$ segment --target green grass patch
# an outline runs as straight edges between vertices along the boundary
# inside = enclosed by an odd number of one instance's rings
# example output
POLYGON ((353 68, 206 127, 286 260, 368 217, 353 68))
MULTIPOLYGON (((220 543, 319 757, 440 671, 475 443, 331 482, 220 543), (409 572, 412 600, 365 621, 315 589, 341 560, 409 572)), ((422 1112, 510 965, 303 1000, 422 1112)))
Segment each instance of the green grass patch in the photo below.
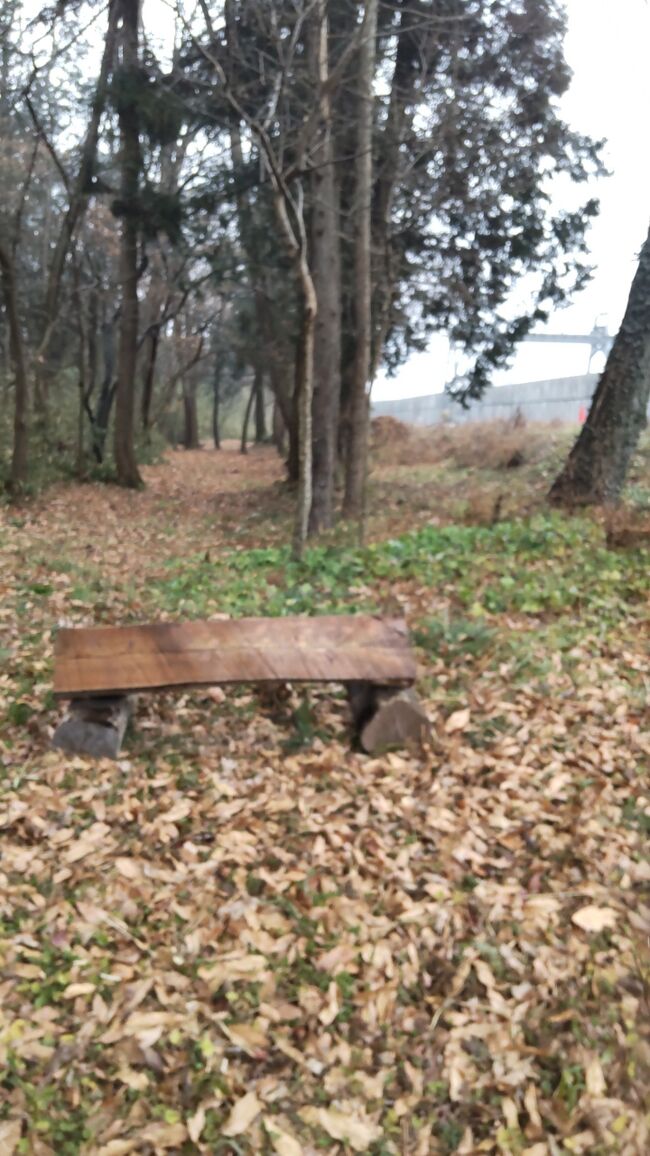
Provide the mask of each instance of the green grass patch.
POLYGON ((300 563, 291 558, 288 546, 229 552, 214 562, 201 556, 171 563, 168 574, 152 585, 153 600, 160 608, 194 618, 218 611, 237 616, 262 614, 271 616, 380 610, 389 588, 401 580, 413 580, 444 595, 457 607, 459 621, 445 627, 424 624, 420 644, 433 647, 439 639, 452 649, 479 652, 491 644, 489 626, 482 620, 501 613, 551 618, 580 614, 582 627, 619 624, 648 593, 647 550, 631 551, 624 559, 606 548, 601 527, 586 517, 570 519, 549 512, 524 521, 502 523, 492 527, 457 526, 427 527, 364 548, 317 546, 308 549, 300 563))

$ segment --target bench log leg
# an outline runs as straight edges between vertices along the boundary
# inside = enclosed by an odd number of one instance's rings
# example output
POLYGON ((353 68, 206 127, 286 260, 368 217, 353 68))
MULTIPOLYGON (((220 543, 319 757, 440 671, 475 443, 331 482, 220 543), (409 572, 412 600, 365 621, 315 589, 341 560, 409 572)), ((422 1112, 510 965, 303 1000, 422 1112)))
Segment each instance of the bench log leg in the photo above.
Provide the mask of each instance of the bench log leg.
POLYGON ((134 703, 133 696, 113 696, 71 700, 66 716, 57 728, 52 740, 52 746, 71 754, 89 755, 96 758, 117 758, 134 703))
POLYGON ((398 688, 374 685, 369 683, 358 682, 350 684, 348 691, 350 705, 356 730, 362 750, 374 755, 392 747, 403 747, 411 743, 421 746, 431 737, 431 724, 413 688, 398 688))

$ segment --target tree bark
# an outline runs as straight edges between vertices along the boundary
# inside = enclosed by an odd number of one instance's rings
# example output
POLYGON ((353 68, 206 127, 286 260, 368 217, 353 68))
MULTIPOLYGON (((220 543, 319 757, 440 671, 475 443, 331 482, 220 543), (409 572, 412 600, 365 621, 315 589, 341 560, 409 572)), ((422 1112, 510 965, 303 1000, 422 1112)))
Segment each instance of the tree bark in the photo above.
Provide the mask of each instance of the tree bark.
POLYGON ((261 374, 257 366, 254 372, 254 380, 250 391, 245 410, 242 428, 242 432, 240 446, 240 452, 245 455, 248 451, 248 432, 253 405, 258 391, 261 374))
POLYGON ((138 327, 138 226, 137 222, 139 179, 141 161, 137 104, 137 96, 125 90, 134 83, 139 61, 138 41, 140 0, 122 0, 121 58, 122 88, 119 104, 119 117, 121 144, 121 201, 122 221, 119 272, 122 293, 117 383, 115 407, 114 453, 118 485, 135 488, 143 483, 136 462, 134 443, 134 420, 138 327))
POLYGON ((274 396, 273 402, 272 419, 272 431, 273 441, 278 452, 282 456, 286 453, 287 443, 287 428, 283 417, 282 410, 278 402, 277 396, 274 396))
POLYGON ((219 353, 216 355, 213 382, 212 430, 214 446, 215 450, 221 450, 220 425, 220 401, 221 381, 222 363, 219 353))
POLYGON ((337 438, 341 385, 341 290, 338 187, 335 172, 332 138, 332 108, 327 86, 329 75, 329 33, 326 0, 319 0, 314 22, 311 50, 313 61, 313 71, 318 78, 320 97, 316 144, 312 151, 312 174, 311 179, 312 207, 311 268, 318 305, 314 334, 314 354, 312 500, 309 521, 309 534, 332 527, 337 438))
POLYGON ((74 295, 73 299, 75 307, 78 337, 78 351, 77 355, 78 373, 78 388, 79 392, 77 422, 76 469, 76 476, 81 479, 85 476, 84 445, 84 429, 85 407, 89 395, 87 353, 88 341, 86 319, 84 305, 84 298, 81 291, 79 262, 74 260, 73 268, 74 274, 74 295))
POLYGON ((264 384, 264 371, 260 369, 255 397, 255 440, 256 444, 263 444, 267 438, 264 384))
POLYGON ((88 298, 87 352, 88 378, 87 396, 89 400, 93 395, 96 387, 98 367, 98 343, 97 339, 98 321, 98 292, 93 288, 90 292, 88 298))
POLYGON ((159 325, 155 321, 147 335, 144 368, 142 380, 141 417, 143 431, 148 435, 151 428, 151 409, 153 394, 155 371, 160 333, 159 325))
POLYGON ((10 251, 0 241, 0 274, 9 333, 9 344, 10 356, 15 382, 13 436, 13 446, 9 482, 9 487, 13 494, 18 494, 24 489, 28 475, 29 436, 28 431, 29 385, 23 339, 18 310, 14 262, 10 251))
POLYGON ((563 469, 551 487, 549 498, 554 505, 567 507, 615 502, 619 498, 624 485, 629 465, 640 435, 647 423, 646 413, 650 394, 650 230, 641 251, 623 320, 594 395, 588 415, 563 469))
MULTIPOLYGON (((290 431, 297 429, 293 389, 295 385, 295 368, 293 376, 287 372, 287 361, 278 351, 277 335, 267 293, 263 287, 258 287, 255 294, 256 318, 259 335, 264 344, 266 365, 270 388, 281 417, 285 434, 284 443, 291 439, 290 431)), ((290 482, 297 482, 297 451, 287 465, 290 482)))
POLYGON ((114 378, 115 346, 114 335, 115 317, 103 321, 101 329, 102 337, 103 373, 100 391, 92 421, 92 450, 96 461, 101 464, 104 459, 106 441, 110 416, 116 389, 114 378))
POLYGON ((367 389, 371 368, 372 336, 371 215, 373 156, 372 147, 374 102, 373 85, 375 65, 378 0, 366 0, 365 33, 361 44, 359 64, 359 99, 356 170, 356 234, 354 260, 356 340, 354 372, 350 402, 350 421, 343 510, 345 517, 358 517, 362 514, 367 464, 369 403, 367 389))
POLYGON ((183 382, 182 389, 184 420, 184 430, 183 445, 186 450, 198 449, 200 445, 199 437, 196 386, 191 383, 183 382))

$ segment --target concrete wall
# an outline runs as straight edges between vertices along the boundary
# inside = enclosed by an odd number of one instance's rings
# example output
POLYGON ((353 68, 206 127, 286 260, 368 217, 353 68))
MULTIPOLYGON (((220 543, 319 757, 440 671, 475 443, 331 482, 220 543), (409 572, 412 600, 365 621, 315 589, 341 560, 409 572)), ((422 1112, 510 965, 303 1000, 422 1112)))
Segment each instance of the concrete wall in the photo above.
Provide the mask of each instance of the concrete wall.
POLYGON ((557 420, 577 425, 581 417, 581 410, 587 410, 598 379, 598 374, 547 380, 488 389, 480 401, 471 402, 466 410, 444 393, 425 396, 372 402, 372 416, 389 415, 414 425, 432 425, 444 420, 458 423, 475 420, 487 420, 512 417, 519 410, 528 420, 545 421, 557 420))

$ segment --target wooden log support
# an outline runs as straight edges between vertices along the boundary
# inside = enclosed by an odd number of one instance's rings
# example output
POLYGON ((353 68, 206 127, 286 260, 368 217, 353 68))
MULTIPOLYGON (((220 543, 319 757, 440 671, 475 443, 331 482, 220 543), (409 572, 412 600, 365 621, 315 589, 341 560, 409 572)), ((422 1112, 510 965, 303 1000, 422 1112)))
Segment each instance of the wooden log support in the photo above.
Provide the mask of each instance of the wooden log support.
POLYGON ((118 757, 134 701, 133 697, 120 695, 80 699, 74 699, 69 703, 68 712, 57 728, 52 740, 52 746, 71 754, 114 759, 118 757))
POLYGON ((348 687, 350 705, 356 731, 361 747, 366 753, 377 754, 389 749, 413 744, 422 747, 431 735, 431 723, 413 688, 397 689, 393 687, 380 686, 369 683, 355 682, 348 687))

